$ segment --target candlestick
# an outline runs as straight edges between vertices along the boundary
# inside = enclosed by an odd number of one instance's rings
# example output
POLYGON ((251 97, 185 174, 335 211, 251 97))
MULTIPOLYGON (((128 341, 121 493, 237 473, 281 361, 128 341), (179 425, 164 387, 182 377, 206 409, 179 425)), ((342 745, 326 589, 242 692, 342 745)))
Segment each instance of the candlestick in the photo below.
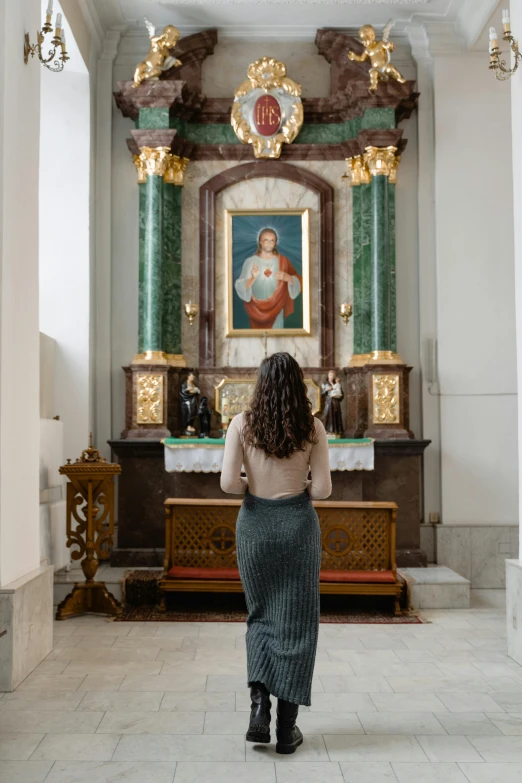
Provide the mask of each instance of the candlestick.
POLYGON ((496 29, 494 27, 490 27, 489 30, 490 53, 493 49, 498 48, 498 41, 496 29))

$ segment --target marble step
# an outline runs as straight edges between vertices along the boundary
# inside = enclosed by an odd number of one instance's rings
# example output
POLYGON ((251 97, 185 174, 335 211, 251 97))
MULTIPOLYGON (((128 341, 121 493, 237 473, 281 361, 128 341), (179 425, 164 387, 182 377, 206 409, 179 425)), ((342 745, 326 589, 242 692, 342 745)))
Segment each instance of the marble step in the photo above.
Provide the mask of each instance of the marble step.
POLYGON ((410 609, 458 609, 469 608, 471 582, 446 566, 430 565, 426 568, 399 568, 398 573, 407 581, 410 609))

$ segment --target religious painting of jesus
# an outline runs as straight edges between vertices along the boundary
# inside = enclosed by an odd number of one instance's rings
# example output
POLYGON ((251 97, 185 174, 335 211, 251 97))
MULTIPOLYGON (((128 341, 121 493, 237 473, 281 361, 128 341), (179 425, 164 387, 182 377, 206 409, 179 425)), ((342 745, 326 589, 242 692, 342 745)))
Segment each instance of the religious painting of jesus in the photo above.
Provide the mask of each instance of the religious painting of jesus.
POLYGON ((309 209, 294 209, 249 211, 227 210, 228 322, 227 336, 282 335, 310 335, 309 209))

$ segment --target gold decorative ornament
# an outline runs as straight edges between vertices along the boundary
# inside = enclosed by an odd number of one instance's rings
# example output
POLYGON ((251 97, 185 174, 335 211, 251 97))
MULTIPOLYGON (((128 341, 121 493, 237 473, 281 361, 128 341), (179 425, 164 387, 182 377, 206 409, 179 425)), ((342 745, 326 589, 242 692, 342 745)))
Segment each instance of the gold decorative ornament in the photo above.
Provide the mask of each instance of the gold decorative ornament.
POLYGON ((138 374, 136 380, 136 420, 137 424, 163 424, 164 382, 164 375, 149 374, 138 374))
POLYGON ((136 167, 138 171, 138 182, 141 175, 143 183, 147 176, 159 176, 163 177, 166 171, 170 155, 170 147, 164 146, 153 148, 147 146, 140 148, 140 156, 133 156, 136 167))
POLYGON ((505 61, 500 59, 501 53, 498 44, 498 39, 495 27, 490 27, 489 32, 489 52, 490 56, 489 69, 495 72, 497 80, 508 80, 517 70, 522 59, 522 55, 519 51, 518 42, 511 34, 509 9, 503 9, 502 14, 503 32, 502 39, 510 45, 511 52, 514 56, 514 60, 513 67, 507 65, 505 61))
POLYGON ((249 143, 253 145, 255 158, 279 158, 283 143, 292 143, 301 129, 304 117, 301 97, 301 86, 286 76, 286 66, 275 58, 264 57, 249 65, 247 73, 248 79, 242 82, 236 90, 231 116, 231 124, 237 136, 243 144, 249 143))
POLYGON ((388 375, 375 373, 372 378, 373 420, 373 424, 400 424, 400 378, 399 374, 388 375))
POLYGON ((364 46, 363 54, 359 55, 352 51, 348 51, 348 59, 352 61, 363 62, 367 59, 370 59, 371 67, 369 72, 370 76, 370 81, 369 92, 376 92, 380 80, 388 81, 390 77, 401 83, 405 83, 406 81, 397 69, 391 63, 391 53, 395 48, 393 43, 388 38, 394 23, 392 19, 384 28, 382 40, 378 41, 376 38, 375 28, 371 25, 365 25, 359 29, 359 37, 364 46))
POLYGON ((186 360, 183 354, 166 354, 167 364, 171 366, 180 367, 186 367, 186 360))
POLYGON ((350 367, 360 367, 364 366, 368 363, 370 358, 370 354, 353 354, 348 365, 350 367))
POLYGON ((36 53, 42 65, 51 71, 60 73, 63 69, 66 61, 70 59, 67 54, 66 47, 65 33, 62 24, 62 13, 57 13, 56 22, 54 35, 51 41, 53 48, 49 50, 49 55, 46 59, 42 54, 42 47, 46 34, 52 32, 52 22, 51 24, 53 5, 53 0, 48 0, 48 6, 46 12, 46 20, 41 31, 37 31, 37 44, 31 44, 29 33, 26 33, 24 37, 24 63, 28 64, 29 56, 33 57, 36 53), (61 54, 58 58, 57 51, 58 47, 61 47, 61 54))
POLYGON ((388 179, 390 184, 396 184, 397 180, 397 173, 401 158, 401 155, 396 154, 393 160, 390 165, 390 169, 388 179))
POLYGON ((134 153, 133 157, 133 161, 136 167, 137 172, 138 176, 137 180, 138 184, 142 184, 146 183, 147 173, 144 161, 140 155, 134 153))
POLYGON ((67 521, 66 525, 67 547, 77 547, 71 554, 71 560, 78 560, 84 556, 81 565, 86 581, 82 583, 76 583, 73 590, 57 607, 56 620, 62 620, 89 612, 116 615, 121 614, 122 606, 107 589, 105 583, 94 581, 100 561, 108 559, 112 550, 114 530, 114 476, 121 473, 121 465, 108 463, 93 446, 91 433, 89 447, 82 452, 82 456, 73 465, 69 459, 67 464, 59 468, 60 475, 66 475, 69 480, 67 487, 67 521))
MULTIPOLYGON (((226 414, 230 419, 248 409, 255 387, 256 382, 254 378, 224 378, 214 387, 215 391, 214 407, 217 413, 222 414, 225 406, 227 409, 226 414)), ((321 389, 312 378, 304 378, 304 382, 307 389, 307 395, 312 405, 312 414, 315 415, 321 410, 321 389)))
POLYGON ((366 161, 362 155, 358 155, 346 159, 350 178, 350 185, 353 187, 365 184, 370 184, 371 180, 371 176, 366 161))
POLYGON ((145 364, 154 365, 152 364, 167 365, 167 354, 163 351, 146 351, 142 353, 136 354, 132 362, 133 365, 140 364, 145 364))
POLYGON ((190 301, 187 303, 185 303, 184 307, 185 313, 189 319, 189 323, 192 327, 192 325, 199 312, 199 308, 197 304, 190 301))
POLYGON ((148 31, 150 40, 150 49, 145 59, 137 65, 134 76, 134 87, 138 87, 144 80, 158 80, 163 73, 173 67, 177 67, 181 65, 181 61, 170 55, 170 50, 176 46, 180 34, 178 29, 172 25, 165 26, 161 34, 157 36, 155 27, 146 19, 144 20, 148 31))
POLYGON ((339 308, 339 314, 344 321, 345 326, 347 325, 350 318, 353 312, 353 305, 346 303, 342 303, 339 308))
POLYGON ((167 159, 166 169, 163 178, 165 183, 183 186, 184 182, 184 174, 190 159, 184 157, 182 158, 174 154, 170 154, 167 159))
POLYGON ((369 170, 371 177, 382 175, 383 176, 389 176, 392 172, 396 182, 396 174, 398 163, 396 163, 396 157, 397 147, 391 146, 381 148, 373 146, 368 146, 365 151, 364 156, 364 160, 369 170))
POLYGON ((371 352, 368 356, 367 363, 372 364, 405 364, 399 354, 394 352, 390 350, 377 350, 371 352))

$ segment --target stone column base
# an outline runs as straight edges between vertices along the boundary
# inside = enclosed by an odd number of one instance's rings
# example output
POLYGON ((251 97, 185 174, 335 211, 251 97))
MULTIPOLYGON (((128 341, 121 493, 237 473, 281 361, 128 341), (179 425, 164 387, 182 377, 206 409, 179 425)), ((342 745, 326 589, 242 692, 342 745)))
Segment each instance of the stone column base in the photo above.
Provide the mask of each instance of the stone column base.
POLYGON ((347 408, 346 437, 353 438, 371 437, 378 439, 410 439, 415 437, 409 428, 409 374, 413 368, 400 363, 394 364, 367 363, 363 365, 354 364, 343 369, 347 379, 347 408))
POLYGON ((126 425, 121 435, 122 439, 148 438, 157 440, 179 434, 179 395, 181 376, 185 377, 188 373, 183 367, 164 364, 133 364, 123 368, 126 378, 126 425))
POLYGON ((382 439, 390 438, 395 439, 415 438, 409 427, 409 375, 412 369, 403 364, 367 364, 362 370, 364 374, 367 399, 367 427, 363 436, 382 439))
POLYGON ((53 644, 53 582, 54 568, 50 566, 41 567, 19 579, 0 588, 0 633, 7 631, 0 640, 0 691, 12 692, 46 657, 51 652, 53 644))

